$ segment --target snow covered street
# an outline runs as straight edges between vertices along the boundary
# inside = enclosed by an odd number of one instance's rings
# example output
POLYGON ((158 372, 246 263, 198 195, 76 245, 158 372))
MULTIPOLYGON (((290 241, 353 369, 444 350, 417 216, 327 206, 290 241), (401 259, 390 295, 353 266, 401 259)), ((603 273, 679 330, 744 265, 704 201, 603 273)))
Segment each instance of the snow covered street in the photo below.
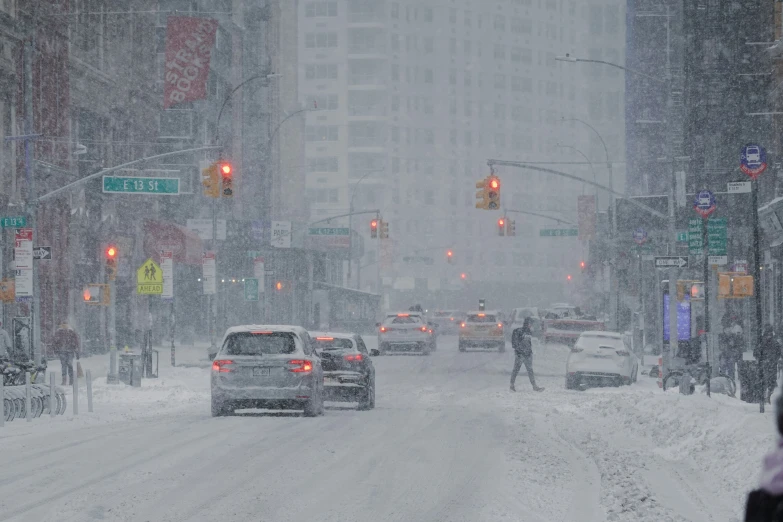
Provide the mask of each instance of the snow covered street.
MULTIPOLYGON (((445 337, 431 356, 390 356, 373 358, 377 373, 377 408, 363 413, 347 405, 329 405, 324 417, 304 418, 298 413, 243 413, 227 418, 209 417, 209 371, 206 364, 171 369, 162 352, 160 380, 145 380, 142 389, 106 386, 103 372, 95 384, 95 413, 50 419, 10 423, 0 430, 0 521, 117 521, 413 521, 731 521, 740 520, 745 493, 756 485, 762 455, 774 444, 772 414, 760 415, 756 406, 722 396, 663 394, 651 378, 639 375, 640 383, 627 388, 565 391, 563 371, 567 350, 562 347, 536 348, 535 367, 544 393, 533 393, 524 373, 517 379, 517 394, 507 391, 513 353, 458 353, 455 338, 445 337)), ((81 361, 97 373, 105 355, 81 361)))

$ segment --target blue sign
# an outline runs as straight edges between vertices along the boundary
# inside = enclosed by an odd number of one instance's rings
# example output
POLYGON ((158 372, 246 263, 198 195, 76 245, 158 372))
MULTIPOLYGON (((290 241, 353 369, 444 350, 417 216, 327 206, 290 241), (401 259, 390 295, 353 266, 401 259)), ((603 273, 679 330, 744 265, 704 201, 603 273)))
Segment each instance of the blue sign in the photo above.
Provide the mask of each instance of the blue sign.
POLYGON ((716 210, 716 201, 713 193, 708 190, 703 190, 697 194, 694 200, 694 208, 702 217, 706 218, 716 210))
POLYGON ((641 245, 647 241, 647 233, 645 229, 640 227, 636 229, 633 233, 633 239, 637 244, 641 245))
MULTIPOLYGON (((691 337, 691 317, 690 296, 687 294, 682 302, 677 302, 677 319, 678 341, 688 341, 691 337)), ((668 342, 670 338, 669 315, 669 294, 663 294, 663 317, 664 341, 668 342)))
POLYGON ((766 152, 764 148, 755 144, 748 144, 742 148, 740 160, 740 169, 751 178, 755 180, 767 167, 767 163, 766 152))

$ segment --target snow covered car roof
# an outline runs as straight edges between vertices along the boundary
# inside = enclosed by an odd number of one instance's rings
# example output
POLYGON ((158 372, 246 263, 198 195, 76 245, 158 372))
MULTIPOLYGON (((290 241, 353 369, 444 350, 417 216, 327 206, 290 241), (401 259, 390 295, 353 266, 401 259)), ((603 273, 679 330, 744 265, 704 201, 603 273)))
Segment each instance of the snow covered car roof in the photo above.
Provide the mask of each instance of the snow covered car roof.
POLYGON ((588 337, 606 337, 616 339, 622 339, 623 335, 615 332, 599 331, 585 331, 581 333, 581 336, 588 337))
POLYGON ((291 325, 241 325, 237 326, 229 327, 226 331, 224 338, 231 334, 236 333, 258 331, 265 331, 284 332, 297 334, 301 336, 309 335, 305 329, 299 326, 291 325))

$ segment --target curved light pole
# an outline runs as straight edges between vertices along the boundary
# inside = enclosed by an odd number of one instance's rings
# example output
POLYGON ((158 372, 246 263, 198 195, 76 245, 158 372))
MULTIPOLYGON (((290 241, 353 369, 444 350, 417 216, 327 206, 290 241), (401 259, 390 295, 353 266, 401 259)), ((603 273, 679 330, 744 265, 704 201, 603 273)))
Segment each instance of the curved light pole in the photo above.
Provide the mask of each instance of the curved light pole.
POLYGON ((246 84, 253 80, 260 79, 268 80, 273 78, 277 78, 283 76, 280 74, 275 73, 271 74, 258 74, 250 77, 244 80, 231 90, 224 100, 219 111, 216 123, 215 144, 219 142, 220 124, 224 110, 228 103, 236 92, 246 84))
POLYGON ((588 164, 593 175, 593 182, 597 184, 597 179, 593 164, 585 154, 580 150, 574 147, 560 144, 556 144, 556 147, 569 149, 574 151, 583 157, 588 164))

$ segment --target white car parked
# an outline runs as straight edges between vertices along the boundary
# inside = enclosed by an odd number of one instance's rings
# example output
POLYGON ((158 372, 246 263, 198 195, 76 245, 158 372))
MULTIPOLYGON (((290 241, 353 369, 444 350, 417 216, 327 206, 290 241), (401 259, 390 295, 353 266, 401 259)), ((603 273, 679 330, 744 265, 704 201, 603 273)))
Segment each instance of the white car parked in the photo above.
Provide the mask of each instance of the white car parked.
POLYGON ((622 334, 612 332, 596 331, 586 331, 581 334, 572 348, 567 360, 566 369, 566 389, 577 389, 591 385, 598 386, 611 386, 628 385, 636 381, 638 375, 639 361, 637 357, 626 343, 622 334))

